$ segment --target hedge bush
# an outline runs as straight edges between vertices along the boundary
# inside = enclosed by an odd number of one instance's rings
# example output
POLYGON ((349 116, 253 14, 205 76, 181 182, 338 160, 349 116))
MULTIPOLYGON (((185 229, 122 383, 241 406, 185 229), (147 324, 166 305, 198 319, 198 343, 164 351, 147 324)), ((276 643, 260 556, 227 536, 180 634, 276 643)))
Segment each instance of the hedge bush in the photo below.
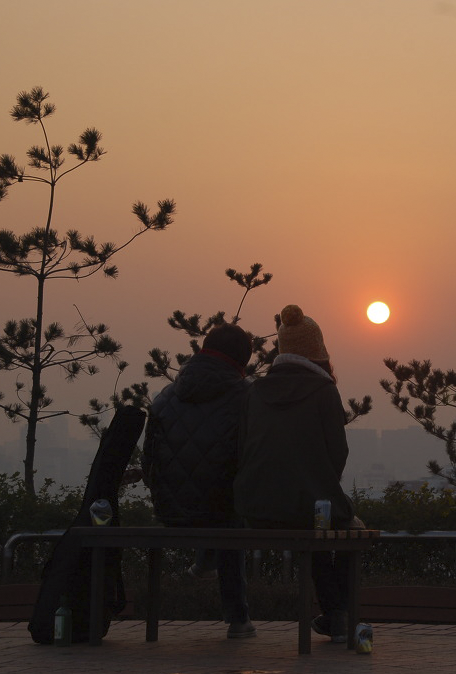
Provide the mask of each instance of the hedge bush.
MULTIPOLYGON (((383 540, 375 544, 372 550, 362 554, 363 585, 456 585, 455 541, 417 540, 383 540)), ((374 499, 367 490, 353 490, 351 495, 357 513, 369 528, 377 528, 392 532, 402 530, 417 533, 428 530, 456 530, 456 494, 450 490, 436 490, 425 485, 416 491, 405 489, 403 484, 398 483, 387 488, 380 499, 374 499)), ((47 480, 34 499, 28 496, 18 473, 12 475, 0 474, 0 543, 4 544, 12 534, 24 531, 42 532, 52 529, 65 529, 71 524, 80 508, 84 487, 55 486, 52 480, 47 480)), ((292 557, 290 566, 285 566, 282 553, 275 551, 264 552, 260 561, 247 551, 250 615, 255 619, 295 620, 296 616, 297 585, 296 581, 297 559, 292 557), (259 576, 253 572, 258 566, 260 570, 259 576)), ((183 619, 220 619, 220 609, 217 583, 192 581, 185 572, 195 557, 193 551, 168 550, 164 556, 163 599, 162 614, 164 618, 183 619)), ((42 567, 52 553, 52 543, 28 543, 17 546, 12 582, 39 582, 42 567)), ((125 585, 134 589, 137 617, 145 617, 146 576, 146 552, 142 550, 125 550, 123 560, 125 585)), ((120 494, 120 518, 123 525, 147 525, 153 521, 153 507, 149 497, 138 494, 130 488, 120 494)))

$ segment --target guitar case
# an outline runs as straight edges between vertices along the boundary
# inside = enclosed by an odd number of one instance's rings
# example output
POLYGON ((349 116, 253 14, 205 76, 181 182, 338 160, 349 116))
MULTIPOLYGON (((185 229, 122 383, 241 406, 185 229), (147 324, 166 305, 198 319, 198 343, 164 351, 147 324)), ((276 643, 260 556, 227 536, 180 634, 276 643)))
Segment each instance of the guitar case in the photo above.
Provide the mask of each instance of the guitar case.
MULTIPOLYGON (((143 429, 146 416, 145 412, 132 406, 125 406, 117 410, 107 430, 103 436, 91 467, 81 507, 75 519, 56 545, 50 558, 43 569, 41 586, 28 627, 34 642, 42 644, 52 644, 54 636, 54 615, 60 604, 61 595, 65 595, 72 610, 72 643, 89 641, 91 566, 91 550, 80 546, 79 542, 67 534, 73 526, 91 526, 90 507, 95 500, 106 499, 110 502, 113 514, 110 526, 119 526, 119 514, 118 493, 123 475, 143 429)), ((104 600, 104 620, 103 637, 107 634, 112 617, 121 611, 126 604, 121 572, 122 549, 106 549, 104 600)))

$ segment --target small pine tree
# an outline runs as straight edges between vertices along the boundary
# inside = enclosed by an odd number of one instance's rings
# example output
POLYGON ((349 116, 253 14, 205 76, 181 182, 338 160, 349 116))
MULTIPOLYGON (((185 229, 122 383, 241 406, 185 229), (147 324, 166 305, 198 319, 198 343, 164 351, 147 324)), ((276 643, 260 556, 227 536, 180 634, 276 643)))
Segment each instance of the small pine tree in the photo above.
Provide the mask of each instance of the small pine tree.
POLYGON ((380 383, 385 392, 389 394, 391 402, 396 409, 407 414, 420 424, 426 432, 444 441, 446 446, 446 450, 450 463, 450 469, 445 469, 435 460, 430 460, 427 465, 429 471, 433 474, 443 477, 452 485, 456 487, 456 420, 447 427, 440 425, 437 421, 436 415, 439 408, 456 408, 456 373, 452 370, 443 371, 433 368, 430 360, 419 361, 411 360, 407 365, 399 364, 397 360, 388 357, 383 362, 395 378, 394 382, 383 378, 380 383), (418 404, 412 407, 410 398, 422 401, 418 404), (404 387, 409 395, 403 395, 404 387))
MULTIPOLYGON (((37 295, 35 315, 31 318, 13 319, 7 321, 0 342, 0 370, 16 370, 31 378, 30 396, 24 395, 25 383, 18 379, 16 385, 16 403, 0 402, 0 406, 11 421, 23 419, 27 422, 26 446, 24 464, 25 485, 28 492, 34 496, 34 466, 37 423, 41 420, 61 414, 67 414, 68 410, 51 411, 52 400, 48 395, 42 376, 53 367, 61 368, 70 382, 83 373, 93 375, 99 370, 94 363, 98 359, 109 358, 115 361, 120 373, 127 364, 119 359, 121 344, 111 338, 105 324, 88 325, 82 318, 77 333, 68 336, 59 322, 44 323, 47 281, 69 279, 78 280, 89 278, 100 271, 109 278, 115 279, 119 272, 112 258, 145 232, 164 230, 171 222, 175 207, 173 200, 159 201, 157 213, 151 215, 147 206, 138 200, 132 209, 140 224, 140 229, 120 246, 110 242, 97 244, 93 236, 82 236, 78 230, 70 230, 61 236, 52 226, 57 186, 61 180, 88 163, 98 161, 106 153, 100 146, 101 134, 96 128, 88 128, 80 135, 78 143, 71 143, 66 150, 73 160, 72 166, 64 169, 65 155, 63 146, 50 144, 45 122, 55 111, 55 105, 48 101, 49 95, 40 87, 35 87, 29 92, 21 92, 10 114, 14 121, 22 121, 40 127, 44 144, 32 146, 27 153, 29 170, 18 166, 14 157, 7 154, 0 155, 0 200, 4 198, 12 185, 33 182, 40 183, 49 190, 49 200, 43 226, 33 227, 28 233, 19 235, 7 229, 0 230, 0 272, 21 277, 32 277, 36 282, 37 295)), ((4 401, 4 395, 0 392, 0 401, 4 401)))

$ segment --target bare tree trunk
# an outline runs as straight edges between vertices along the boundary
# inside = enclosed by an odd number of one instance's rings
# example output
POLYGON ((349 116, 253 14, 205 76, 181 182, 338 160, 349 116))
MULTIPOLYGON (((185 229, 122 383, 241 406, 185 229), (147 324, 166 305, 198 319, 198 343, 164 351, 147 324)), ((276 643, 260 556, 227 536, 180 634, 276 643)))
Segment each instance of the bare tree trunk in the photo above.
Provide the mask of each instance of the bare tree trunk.
POLYGON ((26 447, 26 455, 24 461, 24 481, 26 490, 28 494, 35 496, 34 475, 34 462, 36 438, 36 426, 37 424, 36 413, 33 421, 30 414, 27 424, 26 447))
MULTIPOLYGON (((41 396, 41 375, 42 371, 41 362, 41 354, 43 319, 44 289, 44 282, 45 278, 42 273, 38 278, 37 308, 35 331, 34 357, 32 379, 32 385, 29 412, 27 425, 26 448, 26 456, 24 462, 24 479, 27 492, 32 495, 35 495, 34 479, 34 466, 36 439, 36 431, 38 420, 39 405, 41 396)), ((43 256, 44 263, 46 252, 46 245, 44 245, 43 256)))
POLYGON ((28 420, 27 424, 26 451, 24 477, 26 489, 29 494, 35 495, 34 478, 34 466, 36 439, 36 430, 38 421, 39 403, 41 395, 41 352, 44 294, 44 277, 40 276, 38 280, 37 308, 35 332, 34 357, 31 394, 28 420))
MULTIPOLYGON (((24 463, 24 480, 26 489, 29 494, 35 496, 34 475, 34 465, 36 441, 36 432, 41 394, 41 376, 42 372, 41 353, 43 325, 44 299, 44 285, 46 278, 46 265, 48 250, 48 240, 52 217, 55 191, 55 176, 52 168, 50 168, 51 178, 49 206, 42 254, 41 268, 37 278, 38 283, 35 334, 34 355, 32 379, 32 385, 26 442, 26 455, 24 463)), ((48 150, 49 157, 51 161, 51 154, 45 130, 42 124, 48 150)))

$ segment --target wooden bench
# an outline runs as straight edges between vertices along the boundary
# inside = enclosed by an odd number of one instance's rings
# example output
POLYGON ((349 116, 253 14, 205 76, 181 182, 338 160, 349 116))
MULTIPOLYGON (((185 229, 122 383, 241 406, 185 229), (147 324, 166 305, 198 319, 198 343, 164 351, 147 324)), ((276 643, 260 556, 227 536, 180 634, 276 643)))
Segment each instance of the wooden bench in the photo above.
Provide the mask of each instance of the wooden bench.
POLYGON ((376 530, 286 530, 138 527, 71 527, 69 535, 79 537, 81 546, 93 549, 92 560, 90 626, 90 645, 101 646, 104 575, 104 554, 106 548, 140 548, 149 550, 149 568, 148 605, 146 625, 146 641, 158 641, 158 630, 162 549, 240 549, 291 550, 299 553, 298 573, 299 577, 299 612, 298 653, 311 653, 312 588, 311 565, 312 552, 321 551, 342 551, 349 554, 348 648, 354 648, 354 629, 359 620, 361 551, 369 548, 381 533, 376 530))

